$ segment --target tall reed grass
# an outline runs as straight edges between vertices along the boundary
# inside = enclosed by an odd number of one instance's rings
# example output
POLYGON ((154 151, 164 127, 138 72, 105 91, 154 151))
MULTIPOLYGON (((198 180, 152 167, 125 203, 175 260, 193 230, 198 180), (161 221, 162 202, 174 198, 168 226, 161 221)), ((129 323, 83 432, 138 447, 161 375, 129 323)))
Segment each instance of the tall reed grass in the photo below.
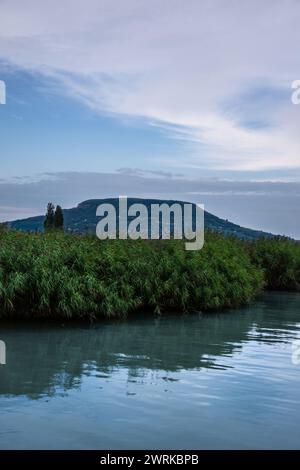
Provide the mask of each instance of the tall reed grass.
MULTIPOLYGON (((238 240, 213 233, 207 233, 204 249, 197 251, 186 251, 182 241, 145 241, 117 240, 99 241, 96 237, 73 235, 61 233, 31 234, 3 229, 0 233, 0 317, 94 319, 105 317, 123 317, 134 311, 141 313, 146 310, 161 313, 172 311, 207 311, 235 307, 248 303, 262 290, 265 281, 270 285, 263 256, 265 249, 263 243, 250 248, 238 240)), ((299 266, 297 263, 296 278, 293 287, 299 285, 299 266)), ((291 258, 287 249, 286 257, 291 258)), ((299 245, 297 251, 299 257, 299 245)))

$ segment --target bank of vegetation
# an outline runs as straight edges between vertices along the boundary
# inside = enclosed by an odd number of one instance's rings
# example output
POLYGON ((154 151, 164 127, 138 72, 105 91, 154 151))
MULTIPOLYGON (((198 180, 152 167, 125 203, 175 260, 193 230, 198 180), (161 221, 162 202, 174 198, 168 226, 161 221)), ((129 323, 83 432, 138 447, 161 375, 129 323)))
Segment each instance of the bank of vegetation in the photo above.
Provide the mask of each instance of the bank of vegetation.
POLYGON ((182 241, 145 241, 117 240, 99 241, 97 237, 65 234, 61 230, 32 234, 10 230, 0 230, 0 318, 40 318, 97 319, 103 317, 123 317, 133 312, 151 311, 157 313, 180 311, 212 311, 240 306, 248 303, 264 289, 300 290, 300 245, 289 240, 269 239, 248 243, 211 232, 207 233, 204 248, 199 251, 186 251, 182 241))

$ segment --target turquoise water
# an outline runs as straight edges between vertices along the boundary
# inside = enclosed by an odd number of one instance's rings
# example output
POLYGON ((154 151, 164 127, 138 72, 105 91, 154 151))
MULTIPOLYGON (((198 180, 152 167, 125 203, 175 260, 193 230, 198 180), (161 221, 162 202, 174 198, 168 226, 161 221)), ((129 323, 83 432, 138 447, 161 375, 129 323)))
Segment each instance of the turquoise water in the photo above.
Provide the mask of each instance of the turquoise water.
POLYGON ((92 325, 24 325, 0 324, 0 339, 5 341, 7 350, 6 365, 0 365, 0 449, 7 449, 216 449, 267 449, 300 448, 300 363, 295 341, 300 339, 300 294, 266 294, 248 308, 220 314, 135 318, 125 321, 92 325))

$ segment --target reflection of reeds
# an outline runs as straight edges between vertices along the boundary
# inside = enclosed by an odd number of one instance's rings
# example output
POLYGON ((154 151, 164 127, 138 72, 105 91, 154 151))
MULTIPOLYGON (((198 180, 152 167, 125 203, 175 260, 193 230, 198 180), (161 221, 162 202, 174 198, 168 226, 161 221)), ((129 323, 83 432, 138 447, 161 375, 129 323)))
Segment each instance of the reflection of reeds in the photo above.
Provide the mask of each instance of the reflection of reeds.
POLYGON ((100 383, 115 374, 119 375, 121 367, 128 381, 144 383, 147 378, 153 383, 184 369, 232 367, 231 357, 235 352, 240 351, 246 342, 256 340, 259 344, 258 351, 262 347, 264 342, 269 346, 290 348, 291 343, 298 333, 300 301, 298 294, 285 294, 273 293, 267 295, 247 308, 222 314, 163 316, 152 318, 148 315, 141 317, 135 314, 134 319, 126 321, 114 321, 109 324, 105 321, 93 325, 73 324, 63 326, 59 323, 36 323, 25 325, 21 322, 17 334, 13 322, 4 324, 0 334, 5 341, 9 350, 9 359, 6 366, 1 368, 0 395, 26 395, 32 398, 38 398, 46 394, 50 396, 64 393, 79 386, 84 375, 96 374, 100 383))
MULTIPOLYGON (((263 270, 250 260, 255 258, 252 244, 249 254, 243 242, 214 233, 207 233, 204 248, 199 251, 185 251, 183 241, 172 240, 168 241, 116 240, 99 241, 96 237, 68 235, 62 233, 32 234, 3 230, 0 234, 0 310, 2 316, 87 318, 91 319, 103 316, 124 316, 131 312, 145 308, 159 313, 169 309, 181 311, 221 309, 245 304, 259 292, 263 283, 263 270)), ((290 259, 290 250, 296 250, 299 268, 299 246, 288 242, 274 240, 263 243, 283 243, 287 250, 287 259, 290 259)), ((299 277, 299 269, 293 275, 299 277)), ((261 253, 260 243, 257 253, 261 253)))

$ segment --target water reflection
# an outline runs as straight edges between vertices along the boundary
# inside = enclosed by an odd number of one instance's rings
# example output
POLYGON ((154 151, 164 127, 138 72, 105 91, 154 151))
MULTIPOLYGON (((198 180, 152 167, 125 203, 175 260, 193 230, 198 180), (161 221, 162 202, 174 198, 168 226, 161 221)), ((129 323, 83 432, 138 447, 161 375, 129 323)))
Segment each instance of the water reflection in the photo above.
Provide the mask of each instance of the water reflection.
POLYGON ((297 338, 299 327, 300 296, 292 294, 268 294, 248 308, 220 314, 137 318, 126 321, 88 325, 30 325, 24 326, 8 324, 1 326, 0 337, 7 344, 7 366, 0 366, 0 395, 11 396, 25 395, 33 400, 46 395, 53 396, 81 387, 83 377, 91 375, 105 380, 120 372, 125 373, 127 381, 132 383, 149 379, 149 372, 160 372, 152 380, 160 380, 168 383, 179 379, 173 373, 185 370, 195 370, 208 369, 225 370, 234 367, 231 357, 244 349, 245 344, 254 341, 258 344, 270 344, 283 348, 297 338))

